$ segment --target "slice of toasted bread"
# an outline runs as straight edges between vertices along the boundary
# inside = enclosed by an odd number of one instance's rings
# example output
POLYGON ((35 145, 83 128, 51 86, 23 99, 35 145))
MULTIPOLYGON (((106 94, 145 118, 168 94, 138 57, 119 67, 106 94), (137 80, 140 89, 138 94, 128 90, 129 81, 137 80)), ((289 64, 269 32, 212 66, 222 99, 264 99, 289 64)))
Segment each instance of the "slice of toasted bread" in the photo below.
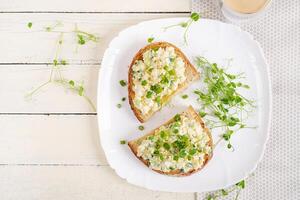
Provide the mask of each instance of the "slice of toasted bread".
POLYGON ((143 58, 143 53, 150 49, 156 48, 160 48, 173 47, 175 50, 176 55, 182 58, 185 64, 186 69, 185 72, 186 79, 183 83, 179 84, 177 90, 175 91, 171 94, 163 98, 165 104, 176 94, 186 88, 187 88, 190 83, 200 78, 200 75, 195 68, 190 62, 180 49, 175 46, 174 45, 167 42, 155 42, 157 43, 152 43, 139 50, 135 56, 134 57, 129 67, 128 78, 128 93, 130 106, 138 120, 143 123, 147 121, 153 114, 157 112, 158 111, 151 111, 145 115, 135 106, 133 100, 135 96, 135 93, 133 89, 133 66, 137 60, 142 60, 143 58))
MULTIPOLYGON (((138 156, 138 148, 141 143, 145 139, 149 136, 154 135, 156 131, 157 130, 162 126, 164 126, 174 122, 174 118, 173 118, 168 121, 159 127, 153 130, 149 133, 137 139, 128 142, 128 145, 137 158, 141 161, 147 166, 149 167, 150 163, 146 160, 141 157, 138 156)), ((212 148, 213 147, 213 143, 211 134, 209 130, 205 125, 201 118, 196 112, 193 108, 192 106, 189 106, 187 110, 186 110, 182 113, 179 115, 186 114, 189 118, 194 119, 200 124, 204 131, 208 136, 209 140, 206 145, 212 148)), ((205 154, 204 159, 203 165, 200 168, 191 170, 186 172, 183 172, 179 169, 172 170, 167 172, 162 171, 153 169, 155 171, 162 174, 173 176, 187 176, 192 174, 198 171, 204 167, 212 157, 213 154, 212 151, 209 154, 205 154)))

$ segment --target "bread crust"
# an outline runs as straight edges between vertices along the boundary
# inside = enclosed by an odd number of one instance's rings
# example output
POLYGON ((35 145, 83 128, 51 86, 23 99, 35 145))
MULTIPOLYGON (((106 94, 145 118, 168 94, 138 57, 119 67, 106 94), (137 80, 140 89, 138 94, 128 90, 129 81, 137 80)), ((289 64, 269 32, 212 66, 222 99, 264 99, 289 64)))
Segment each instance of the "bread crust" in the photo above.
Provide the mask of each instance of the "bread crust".
MULTIPOLYGON (((156 130, 158 130, 161 126, 165 126, 175 121, 174 120, 173 118, 164 123, 159 127, 153 130, 149 133, 141 137, 134 140, 128 142, 128 145, 131 150, 137 158, 141 161, 148 167, 149 167, 150 163, 146 160, 145 160, 141 157, 137 156, 137 150, 140 143, 147 137, 154 134, 156 130)), ((182 172, 179 170, 174 170, 167 172, 165 172, 158 170, 151 169, 161 174, 173 176, 188 176, 202 169, 209 161, 212 157, 213 156, 213 152, 209 153, 211 154, 206 154, 204 158, 204 162, 202 166, 201 167, 197 169, 193 169, 187 172, 182 172)), ((182 113, 187 113, 190 117, 196 120, 201 125, 205 132, 209 137, 210 139, 207 144, 209 146, 213 149, 213 142, 210 130, 206 127, 203 121, 193 108, 194 107, 190 106, 182 113)))
POLYGON ((185 74, 187 78, 186 81, 179 85, 177 90, 171 94, 167 96, 164 100, 167 102, 176 94, 184 89, 188 87, 188 85, 194 81, 199 79, 200 75, 195 68, 179 48, 172 44, 167 42, 155 42, 157 43, 152 43, 139 50, 134 57, 129 67, 128 78, 128 97, 130 106, 138 120, 143 123, 150 119, 152 115, 153 115, 158 111, 154 112, 150 112, 146 115, 143 115, 140 110, 136 108, 133 102, 134 96, 135 98, 135 93, 133 90, 133 70, 132 68, 136 60, 141 60, 143 56, 143 53, 150 49, 155 48, 160 48, 173 47, 175 50, 176 55, 177 55, 182 58, 184 62, 186 67, 185 74))

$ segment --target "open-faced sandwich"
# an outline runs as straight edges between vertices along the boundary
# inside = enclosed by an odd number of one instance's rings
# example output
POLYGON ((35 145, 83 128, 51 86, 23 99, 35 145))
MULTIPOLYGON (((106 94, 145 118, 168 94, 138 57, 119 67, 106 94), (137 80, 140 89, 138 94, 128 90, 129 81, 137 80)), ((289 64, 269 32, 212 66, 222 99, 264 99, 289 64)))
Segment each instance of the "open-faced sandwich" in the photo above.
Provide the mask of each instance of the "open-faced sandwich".
POLYGON ((145 122, 177 93, 185 88, 192 82, 199 79, 199 74, 183 53, 175 46, 166 42, 155 42, 157 43, 152 43, 141 49, 138 52, 133 59, 129 69, 128 78, 128 86, 129 102, 135 115, 140 122, 145 122))
POLYGON ((150 168, 155 171, 162 174, 176 176, 186 176, 202 169, 211 158, 212 156, 212 146, 213 144, 211 134, 200 117, 191 106, 189 108, 180 114, 178 114, 169 121, 140 138, 127 142, 132 151, 136 156, 139 159, 150 168))

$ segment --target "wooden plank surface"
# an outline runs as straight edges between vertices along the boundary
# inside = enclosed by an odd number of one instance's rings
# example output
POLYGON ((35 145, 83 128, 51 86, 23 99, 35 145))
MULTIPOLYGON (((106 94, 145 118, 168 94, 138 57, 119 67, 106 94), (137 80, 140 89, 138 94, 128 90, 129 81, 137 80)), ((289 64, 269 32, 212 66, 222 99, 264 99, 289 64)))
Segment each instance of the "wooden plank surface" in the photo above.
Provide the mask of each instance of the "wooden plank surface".
MULTIPOLYGON (((7 164, 11 165, 18 164, 33 165, 37 164, 64 165, 107 165, 107 163, 102 149, 100 145, 97 122, 97 116, 75 115, 26 115, 1 115, 0 120, 0 125, 1 129, 0 136, 0 164, 7 164)), ((3 174, 0 173, 0 181, 3 174)))
POLYGON ((59 0, 45 1, 33 0, 22 1, 14 0, 2 0, 0 4, 0 71, 0 128, 0 200, 37 200, 60 199, 64 200, 99 199, 158 199, 191 200, 195 198, 193 194, 156 192, 130 185, 124 180, 118 177, 112 169, 107 164, 99 139, 96 114, 82 97, 54 84, 48 85, 30 99, 26 99, 25 95, 33 89, 46 81, 49 77, 50 65, 53 61, 56 47, 56 42, 60 33, 46 32, 44 28, 61 21, 63 25, 60 30, 68 32, 74 30, 75 24, 82 30, 97 34, 100 38, 100 42, 95 44, 91 43, 80 47, 76 46, 76 36, 71 33, 65 33, 63 45, 59 58, 66 59, 69 64, 61 70, 65 78, 81 81, 83 79, 86 93, 96 104, 97 96, 96 92, 99 70, 103 53, 110 41, 121 30, 142 21, 160 18, 188 16, 190 9, 190 0, 167 0, 163 1, 153 0, 142 1, 138 0, 129 0, 125 2, 120 0, 89 0, 83 1, 59 0), (28 22, 34 23, 30 30, 27 26, 28 22))
POLYGON ((145 0, 128 0, 124 1, 120 0, 87 0, 83 1, 63 0, 50 0, 52 1, 31 0, 22 1, 18 0, 2 0, 0 6, 0 11, 5 12, 23 12, 27 11, 40 12, 47 12, 51 11, 58 12, 189 12, 190 8, 189 0, 145 0))
POLYGON ((0 56, 0 63, 50 63, 53 61, 58 39, 60 35, 59 31, 69 32, 64 34, 63 39, 63 43, 59 57, 66 59, 71 63, 100 63, 104 51, 113 37, 117 36, 118 32, 125 28, 138 23, 142 21, 161 18, 176 17, 183 17, 189 14, 60 14, 52 14, 20 13, 16 14, 12 13, 2 13, 0 16, 0 52, 2 56, 0 56), (75 25, 81 30, 92 33, 100 37, 99 43, 88 43, 82 46, 78 46, 76 35, 70 31, 74 31, 75 25), (45 31, 45 27, 52 26, 60 22, 62 25, 54 29, 54 33, 45 31), (32 27, 30 30, 27 26, 28 22, 32 22, 32 27))
MULTIPOLYGON (((0 65, 0 96, 1 100, 0 109, 0 114, 3 113, 95 113, 87 101, 76 92, 67 89, 59 84, 53 83, 46 85, 29 98, 25 96, 39 86, 48 81, 50 75, 51 67, 46 65, 0 65)), ((68 79, 77 80, 79 84, 83 81, 85 92, 96 105, 97 95, 98 72, 100 65, 97 65, 69 65, 62 68, 62 75, 68 79)))
POLYGON ((107 166, 0 166, 0 200, 16 200, 20 199, 25 200, 51 200, 55 199, 64 200, 103 200, 142 200, 190 200, 194 199, 194 193, 175 193, 157 192, 134 186, 129 184, 124 180, 120 178, 114 173, 112 169, 107 166))

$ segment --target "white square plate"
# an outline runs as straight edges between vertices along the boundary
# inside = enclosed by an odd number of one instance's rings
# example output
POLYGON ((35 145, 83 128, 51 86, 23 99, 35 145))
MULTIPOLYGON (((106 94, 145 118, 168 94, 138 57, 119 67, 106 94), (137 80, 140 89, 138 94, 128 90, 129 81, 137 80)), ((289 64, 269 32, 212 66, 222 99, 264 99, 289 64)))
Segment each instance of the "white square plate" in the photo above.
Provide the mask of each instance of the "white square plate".
MULTIPOLYGON (((164 27, 186 21, 189 18, 171 18, 148 21, 130 27, 122 31, 111 42, 103 57, 98 88, 98 115, 101 143, 110 166, 115 170, 117 174, 132 184, 155 190, 181 192, 200 192, 220 189, 236 183, 254 171, 263 154, 268 136, 271 107, 270 81, 267 64, 260 46, 249 33, 243 31, 238 27, 212 20, 202 19, 192 24, 188 32, 188 45, 183 45, 183 36, 184 28, 176 27, 164 31, 164 27), (233 58, 229 71, 235 73, 244 72, 246 77, 245 82, 252 88, 243 95, 256 101, 257 106, 246 123, 258 127, 254 129, 242 129, 232 137, 233 152, 227 149, 225 143, 221 143, 215 148, 212 160, 201 170, 197 173, 187 177, 171 177, 159 174, 149 169, 133 155, 127 145, 120 145, 120 140, 129 140, 140 136, 157 127, 178 112, 183 111, 189 105, 193 105, 195 109, 200 108, 192 91, 200 85, 196 82, 182 93, 189 94, 189 98, 184 100, 177 95, 172 101, 173 107, 165 107, 151 118, 149 122, 144 124, 146 130, 142 131, 138 130, 139 123, 131 110, 127 100, 123 104, 121 98, 127 96, 127 87, 120 87, 119 80, 127 80, 128 67, 133 57, 137 51, 146 45, 148 37, 154 37, 156 41, 166 41, 174 44, 181 49, 192 62, 195 56, 202 55, 212 62, 225 65, 229 58, 233 58), (117 108, 117 103, 122 103, 122 108, 117 108)), ((221 132, 213 130, 212 134, 215 142, 218 138, 221 132)))

